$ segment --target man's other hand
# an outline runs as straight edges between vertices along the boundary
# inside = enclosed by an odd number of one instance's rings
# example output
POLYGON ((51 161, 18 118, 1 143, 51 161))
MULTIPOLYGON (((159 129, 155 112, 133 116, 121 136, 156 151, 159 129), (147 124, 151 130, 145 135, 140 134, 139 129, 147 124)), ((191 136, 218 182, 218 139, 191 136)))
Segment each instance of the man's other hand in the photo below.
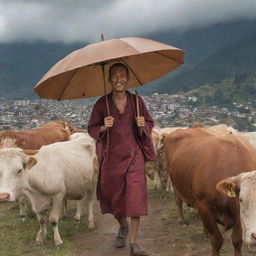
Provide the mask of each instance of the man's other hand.
POLYGON ((136 118, 137 126, 140 127, 144 127, 145 123, 145 121, 144 116, 137 116, 136 118))
POLYGON ((114 118, 111 116, 107 116, 109 117, 105 117, 104 120, 104 125, 100 127, 100 132, 104 132, 108 129, 112 127, 114 123, 114 118))
POLYGON ((107 116, 109 117, 105 117, 104 120, 104 125, 106 129, 107 129, 113 126, 114 122, 114 118, 111 116, 107 116))

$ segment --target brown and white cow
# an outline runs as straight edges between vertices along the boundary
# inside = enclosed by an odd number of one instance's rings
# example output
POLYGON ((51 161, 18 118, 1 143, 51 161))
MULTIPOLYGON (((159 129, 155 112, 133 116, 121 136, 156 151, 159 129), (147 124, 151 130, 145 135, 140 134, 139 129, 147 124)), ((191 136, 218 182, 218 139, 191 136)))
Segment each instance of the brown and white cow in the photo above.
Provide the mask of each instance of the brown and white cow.
MULTIPOLYGON (((239 199, 240 212, 243 238, 244 241, 250 245, 252 244, 256 244, 256 195, 255 191, 256 185, 256 171, 251 172, 242 173, 236 176, 228 178, 219 182, 216 187, 218 191, 223 192, 226 196, 233 197, 239 199)), ((254 250, 255 252, 255 247, 254 250)))
POLYGON ((37 128, 29 130, 14 130, 4 131, 0 133, 0 146, 9 147, 19 147, 23 149, 38 149, 42 146, 61 141, 65 141, 69 140, 70 135, 78 130, 67 121, 53 121, 48 123, 44 124, 37 128))
POLYGON ((245 215, 242 215, 240 220, 239 207, 239 199, 228 197, 216 190, 217 183, 231 176, 236 176, 243 172, 248 172, 256 170, 256 164, 255 153, 251 146, 239 137, 235 135, 220 136, 209 132, 203 128, 190 128, 183 130, 178 130, 171 134, 165 137, 164 146, 167 162, 167 169, 171 179, 173 187, 177 197, 191 206, 197 208, 205 229, 209 235, 212 247, 212 256, 219 256, 219 251, 223 242, 223 238, 216 223, 223 224, 225 231, 233 227, 232 236, 231 235, 235 251, 235 256, 241 256, 242 236, 241 222, 245 222, 245 215))
POLYGON ((22 195, 26 195, 29 199, 33 210, 37 216, 40 225, 40 229, 35 240, 40 244, 43 242, 46 236, 46 210, 50 208, 49 222, 53 225, 55 246, 59 246, 63 243, 58 230, 58 224, 62 207, 63 199, 72 200, 79 200, 86 196, 89 203, 89 213, 88 218, 89 228, 94 228, 94 223, 93 208, 95 189, 95 181, 97 170, 97 159, 95 153, 95 141, 86 137, 65 142, 60 142, 45 146, 40 149, 38 153, 33 156, 27 156, 20 148, 4 148, 0 149, 0 171, 2 175, 2 181, 0 189, 0 202, 14 201, 22 195))
POLYGON ((155 186, 154 184, 155 190, 157 186, 157 182, 158 178, 159 178, 162 191, 168 191, 172 190, 170 180, 168 177, 166 169, 166 162, 165 157, 163 154, 163 141, 165 136, 173 132, 178 129, 186 129, 186 127, 166 127, 164 128, 153 128, 151 134, 155 151, 156 155, 156 157, 155 161, 147 162, 145 166, 145 169, 147 174, 150 179, 155 181, 155 186))

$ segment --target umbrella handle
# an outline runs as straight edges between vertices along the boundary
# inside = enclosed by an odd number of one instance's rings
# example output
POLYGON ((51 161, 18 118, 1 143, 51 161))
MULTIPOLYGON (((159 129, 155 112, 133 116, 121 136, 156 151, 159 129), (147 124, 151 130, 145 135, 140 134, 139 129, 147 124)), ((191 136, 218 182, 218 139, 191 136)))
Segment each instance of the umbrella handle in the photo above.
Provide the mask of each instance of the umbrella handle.
MULTIPOLYGON (((106 87, 105 76, 105 64, 103 63, 101 64, 102 68, 103 76, 104 92, 106 104, 107 110, 107 116, 110 116, 110 112, 108 100, 106 87)), ((107 129, 107 140, 106 151, 108 152, 110 142, 110 138, 109 129, 107 129)))
POLYGON ((105 67, 104 69, 105 65, 104 62, 102 65, 101 63, 103 75, 104 92, 106 102, 107 112, 107 116, 110 116, 109 103, 108 104, 107 92, 106 88, 105 75, 105 67))
MULTIPOLYGON (((139 103, 138 94, 137 90, 135 90, 136 105, 136 109, 137 117, 141 116, 140 115, 139 103)), ((142 134, 142 127, 139 127, 139 130, 141 136, 142 134)))
POLYGON ((137 117, 141 116, 140 115, 139 106, 138 94, 137 90, 135 90, 136 102, 136 109, 137 117))

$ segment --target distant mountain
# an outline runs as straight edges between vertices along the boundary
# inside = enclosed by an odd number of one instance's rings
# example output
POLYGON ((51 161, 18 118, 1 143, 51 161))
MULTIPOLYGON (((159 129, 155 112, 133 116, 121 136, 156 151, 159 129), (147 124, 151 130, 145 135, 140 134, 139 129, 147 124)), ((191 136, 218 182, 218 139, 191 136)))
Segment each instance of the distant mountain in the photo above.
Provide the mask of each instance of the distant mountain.
POLYGON ((201 60, 226 46, 233 44, 243 38, 247 35, 256 32, 256 20, 237 20, 229 22, 213 24, 209 26, 202 26, 198 28, 191 29, 187 31, 173 31, 161 32, 154 34, 148 36, 154 40, 157 40, 175 46, 184 50, 185 52, 185 64, 182 66, 184 67, 198 64, 201 60))
POLYGON ((41 78, 55 63, 73 50, 83 47, 85 45, 80 43, 73 44, 53 43, 49 43, 41 41, 31 43, 25 42, 0 44, 0 96, 10 98, 14 98, 23 97, 28 98, 33 97, 37 97, 32 89, 41 78))
MULTIPOLYGON (((193 29, 186 31, 168 31, 145 35, 140 36, 150 38, 173 45, 186 51, 185 58, 185 64, 177 70, 158 80, 151 83, 151 85, 144 86, 138 91, 143 94, 150 93, 155 91, 172 93, 181 90, 187 90, 198 87, 208 82, 212 82, 212 75, 216 79, 221 79, 225 77, 219 70, 217 74, 215 69, 211 69, 203 75, 199 70, 196 76, 194 73, 201 65, 207 65, 210 67, 214 57, 220 50, 220 56, 222 50, 226 53, 225 46, 229 50, 233 49, 232 45, 240 40, 240 44, 247 43, 242 40, 247 40, 245 36, 254 32, 256 25, 256 20, 239 20, 193 29), (200 81, 196 78, 200 76, 200 81)), ((23 97, 28 98, 37 97, 32 89, 45 73, 58 61, 73 50, 83 47, 86 43, 65 44, 60 42, 52 43, 40 41, 30 43, 26 42, 0 44, 0 97, 14 98, 23 97)), ((223 55, 222 62, 231 69, 235 62, 231 57, 225 60, 223 55)), ((244 63, 240 63, 242 67, 244 63)))
POLYGON ((197 65, 182 72, 158 86, 158 90, 164 93, 170 93, 185 92, 202 86, 209 85, 215 87, 218 93, 223 93, 230 96, 229 99, 233 98, 239 100, 247 98, 255 98, 256 92, 256 30, 255 33, 248 35, 231 45, 225 47, 213 54, 207 57, 197 65))
MULTIPOLYGON (((178 91, 174 88, 181 86, 172 80, 175 77, 179 74, 191 70, 206 58, 216 53, 225 47, 232 45, 241 40, 244 40, 248 35, 256 33, 256 20, 237 20, 223 23, 219 23, 206 27, 202 26, 201 28, 190 29, 189 31, 181 32, 170 31, 163 33, 163 32, 148 36, 151 38, 169 44, 173 45, 184 50, 185 50, 185 63, 176 70, 140 89, 141 93, 151 94, 153 92, 162 92, 175 93, 178 91), (171 88, 170 90, 166 88, 171 88)), ((229 65, 233 65, 232 61, 229 65)))

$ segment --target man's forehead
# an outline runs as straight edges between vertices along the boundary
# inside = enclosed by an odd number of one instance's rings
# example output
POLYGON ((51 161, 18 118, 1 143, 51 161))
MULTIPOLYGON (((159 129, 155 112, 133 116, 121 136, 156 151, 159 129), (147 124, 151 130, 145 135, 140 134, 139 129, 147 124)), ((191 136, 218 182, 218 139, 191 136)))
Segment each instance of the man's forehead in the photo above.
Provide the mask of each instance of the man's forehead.
POLYGON ((111 74, 118 73, 123 73, 127 74, 127 72, 126 68, 121 66, 116 66, 118 67, 113 67, 111 71, 111 74))

